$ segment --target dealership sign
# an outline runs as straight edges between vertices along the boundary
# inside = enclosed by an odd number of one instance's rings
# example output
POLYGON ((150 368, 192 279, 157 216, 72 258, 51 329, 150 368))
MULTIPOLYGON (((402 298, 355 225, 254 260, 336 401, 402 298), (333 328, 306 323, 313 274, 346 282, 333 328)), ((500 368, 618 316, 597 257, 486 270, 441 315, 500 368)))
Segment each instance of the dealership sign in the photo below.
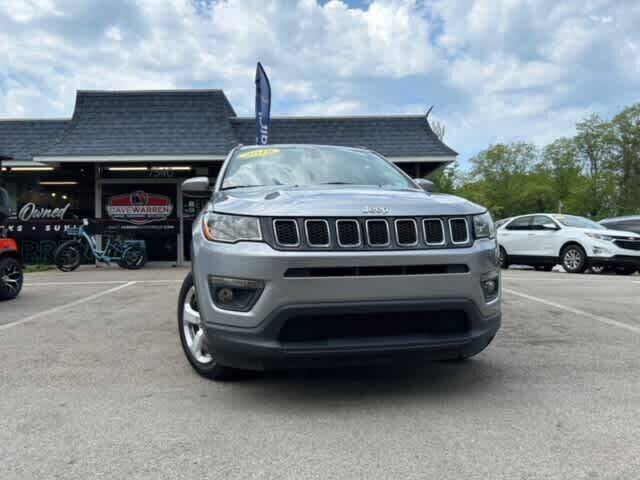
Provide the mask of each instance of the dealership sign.
POLYGON ((58 208, 44 208, 38 207, 34 202, 30 202, 23 205, 20 209, 17 216, 20 221, 24 222, 28 222, 31 220, 63 220, 71 205, 69 202, 64 207, 58 208))
POLYGON ((140 190, 125 194, 116 195, 108 198, 105 209, 112 220, 129 223, 136 225, 142 225, 167 219, 173 211, 173 206, 169 197, 140 190))

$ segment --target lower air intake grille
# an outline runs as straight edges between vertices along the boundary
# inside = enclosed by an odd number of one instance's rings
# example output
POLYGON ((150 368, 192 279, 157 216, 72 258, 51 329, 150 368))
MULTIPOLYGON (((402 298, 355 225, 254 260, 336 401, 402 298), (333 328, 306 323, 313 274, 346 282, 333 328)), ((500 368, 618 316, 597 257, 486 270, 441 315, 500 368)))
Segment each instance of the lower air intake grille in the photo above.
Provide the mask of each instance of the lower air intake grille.
POLYGON ((455 218, 449 220, 452 241, 457 244, 466 243, 469 239, 466 219, 462 218, 455 218))
POLYGON ((283 342, 323 342, 348 339, 386 337, 432 337, 463 334, 469 331, 470 325, 466 312, 459 310, 414 311, 407 312, 389 311, 377 311, 379 312, 328 314, 300 314, 287 319, 279 333, 278 339, 283 342))
POLYGON ((280 245, 287 246, 297 246, 300 242, 296 220, 274 220, 274 231, 276 240, 280 245))
POLYGON ((383 246, 389 244, 389 234, 388 225, 385 220, 366 220, 366 226, 368 239, 368 243, 373 246, 383 246))

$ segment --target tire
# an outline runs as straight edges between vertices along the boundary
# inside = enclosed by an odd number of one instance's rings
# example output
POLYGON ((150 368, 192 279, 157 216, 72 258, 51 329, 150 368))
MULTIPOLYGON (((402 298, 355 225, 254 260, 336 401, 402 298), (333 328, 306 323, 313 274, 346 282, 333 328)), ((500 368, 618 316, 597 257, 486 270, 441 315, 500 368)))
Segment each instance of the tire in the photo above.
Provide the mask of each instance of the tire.
POLYGON ((499 260, 500 268, 504 269, 508 269, 509 267, 509 263, 508 256, 505 249, 503 247, 499 247, 499 260))
POLYGON ((232 379, 236 371, 229 367, 218 364, 206 348, 206 340, 204 336, 204 332, 201 327, 197 304, 197 296, 193 280, 192 273, 189 273, 183 282, 179 295, 178 308, 178 326, 181 343, 185 356, 195 371, 202 376, 217 381, 232 379), (200 337, 196 345, 196 337, 200 337))
POLYGON ((16 258, 9 256, 0 258, 0 301, 10 300, 16 298, 22 289, 23 281, 23 270, 21 264, 16 258))
POLYGON ((122 258, 118 261, 118 265, 122 268, 132 270, 136 270, 140 269, 144 267, 147 261, 147 254, 146 250, 136 246, 129 246, 123 251, 122 258))
POLYGON ((584 250, 580 245, 574 244, 570 244, 563 249, 560 255, 561 266, 569 273, 583 273, 588 263, 588 259, 584 250))
POLYGON ((534 268, 538 271, 544 271, 548 272, 552 271, 553 267, 553 265, 538 265, 534 268))
POLYGON ((82 244, 76 240, 70 240, 60 245, 54 253, 54 263, 59 270, 65 272, 70 272, 75 270, 80 266, 82 257, 82 244))

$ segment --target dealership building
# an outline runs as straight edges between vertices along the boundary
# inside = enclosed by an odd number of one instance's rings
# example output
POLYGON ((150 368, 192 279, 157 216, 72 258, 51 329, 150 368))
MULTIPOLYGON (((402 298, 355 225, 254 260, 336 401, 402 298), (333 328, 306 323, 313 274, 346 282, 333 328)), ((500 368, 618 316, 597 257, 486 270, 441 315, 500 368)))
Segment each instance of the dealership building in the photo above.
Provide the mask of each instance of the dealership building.
MULTIPOLYGON (((0 153, 3 181, 10 194, 12 216, 8 234, 19 240, 26 263, 50 262, 53 250, 63 238, 65 228, 87 217, 95 234, 118 234, 145 240, 151 261, 162 261, 180 264, 189 259, 190 226, 204 201, 183 196, 180 183, 189 176, 204 175, 215 178, 227 153, 238 144, 255 144, 255 122, 253 117, 239 117, 222 90, 172 90, 168 91, 81 91, 77 93, 74 113, 70 119, 0 120, 0 153)), ((424 115, 384 116, 271 117, 270 143, 323 144, 366 147, 384 155, 413 177, 421 177, 455 160, 457 154, 437 138, 424 115)))

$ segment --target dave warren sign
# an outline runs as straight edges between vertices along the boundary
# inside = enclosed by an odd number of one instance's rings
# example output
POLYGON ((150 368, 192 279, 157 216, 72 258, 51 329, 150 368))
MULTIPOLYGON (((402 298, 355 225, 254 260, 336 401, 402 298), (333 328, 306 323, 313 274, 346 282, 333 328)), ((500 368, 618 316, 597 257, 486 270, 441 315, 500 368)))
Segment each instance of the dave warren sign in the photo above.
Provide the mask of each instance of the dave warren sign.
POLYGON ((115 195, 108 198, 105 206, 107 214, 112 220, 129 223, 135 225, 143 225, 154 222, 159 222, 167 219, 172 213, 174 208, 170 198, 168 196, 146 192, 141 190, 138 190, 130 193, 115 195))

